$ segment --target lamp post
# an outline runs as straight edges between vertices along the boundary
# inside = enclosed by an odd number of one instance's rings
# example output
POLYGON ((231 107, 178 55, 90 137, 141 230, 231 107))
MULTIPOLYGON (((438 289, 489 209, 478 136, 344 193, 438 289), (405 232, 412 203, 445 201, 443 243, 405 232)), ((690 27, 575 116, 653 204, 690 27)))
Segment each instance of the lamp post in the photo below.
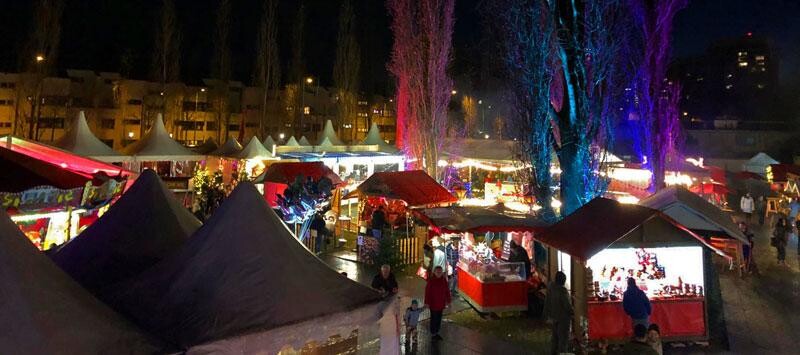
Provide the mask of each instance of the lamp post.
MULTIPOLYGON (((196 91, 195 104, 195 110, 194 114, 197 114, 199 110, 199 94, 200 92, 204 92, 207 90, 204 88, 202 88, 198 91, 196 91)), ((192 127, 193 131, 193 140, 195 145, 197 145, 197 126, 194 119, 192 121, 194 126, 192 127)))
POLYGON ((29 138, 36 140, 38 136, 39 127, 38 126, 40 116, 41 96, 43 81, 42 72, 42 65, 45 61, 45 58, 43 54, 37 54, 34 59, 36 66, 36 89, 31 104, 31 121, 29 125, 29 138))
POLYGON ((307 77, 302 81, 301 88, 301 93, 300 124, 300 135, 302 136, 303 135, 304 127, 305 105, 305 88, 306 84, 310 84, 309 85, 313 83, 313 78, 311 77, 307 77))

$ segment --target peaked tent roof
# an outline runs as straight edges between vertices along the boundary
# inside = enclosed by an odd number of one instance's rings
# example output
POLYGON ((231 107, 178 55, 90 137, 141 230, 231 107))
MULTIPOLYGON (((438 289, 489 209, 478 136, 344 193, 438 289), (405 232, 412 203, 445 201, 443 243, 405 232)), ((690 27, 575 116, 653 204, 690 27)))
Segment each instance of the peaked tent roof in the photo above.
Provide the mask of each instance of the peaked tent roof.
POLYGON ((330 148, 334 147, 334 143, 333 145, 328 137, 324 137, 321 141, 317 146, 317 148, 330 148))
POLYGON ((364 145, 378 145, 380 151, 391 152, 395 152, 398 150, 394 146, 387 143, 381 138, 377 123, 373 122, 367 135, 362 143, 364 145))
MULTIPOLYGON (((320 142, 324 141, 324 139, 328 139, 332 145, 346 145, 340 140, 333 127, 332 121, 330 119, 326 121, 322 134, 322 139, 320 139, 320 142)), ((322 143, 318 144, 322 146, 322 143)))
POLYGON ((491 207, 467 206, 460 206, 429 208, 418 210, 420 214, 432 224, 444 232, 456 233, 461 232, 482 232, 493 231, 497 232, 518 231, 533 231, 542 229, 547 225, 531 215, 506 211, 504 206, 499 204, 491 207))
POLYGON ((207 155, 211 153, 219 148, 213 138, 208 138, 201 144, 191 148, 191 151, 201 155, 207 155))
POLYGON ((765 172, 767 166, 774 164, 779 164, 780 162, 774 159, 765 153, 760 152, 743 164, 743 170, 746 171, 758 173, 763 175, 765 172))
POLYGON ((374 290, 343 277, 312 254, 294 237, 256 189, 252 183, 244 182, 239 184, 205 224, 194 234, 179 252, 131 282, 119 285, 116 301, 119 308, 155 334, 163 336, 183 347, 214 340, 263 331, 325 316, 380 302, 380 296, 374 290))
POLYGON ((162 115, 159 113, 152 126, 145 136, 140 140, 124 148, 124 153, 133 156, 139 161, 193 161, 202 160, 203 156, 196 154, 183 146, 171 138, 165 128, 163 121, 162 115))
POLYGON ((338 175, 328 167, 321 162, 316 162, 280 162, 271 164, 266 171, 257 177, 253 182, 257 184, 267 182, 286 184, 290 184, 294 182, 297 176, 309 177, 310 175, 315 181, 324 176, 330 179, 334 186, 345 184, 338 175))
POLYGON ((312 145, 308 139, 304 136, 302 136, 298 142, 299 145, 302 146, 310 146, 312 145))
POLYGON ((218 149, 211 153, 211 155, 225 157, 235 157, 241 152, 243 148, 241 144, 233 137, 228 137, 225 143, 218 149))
POLYGON ((300 145, 293 135, 287 141, 285 145, 284 146, 296 147, 300 145))
POLYGON ((275 146, 277 145, 271 135, 267 135, 262 145, 266 148, 271 152, 273 151, 275 146))
POLYGON ((0 305, 0 353, 15 354, 88 354, 121 353, 142 354, 155 353, 158 349, 155 342, 91 295, 72 280, 30 243, 4 211, 0 208, 0 305))
POLYGON ((411 171, 391 172, 383 172, 375 173, 357 187, 358 188, 347 196, 352 196, 356 194, 362 194, 368 196, 375 196, 403 200, 410 206, 420 206, 456 202, 457 198, 448 191, 422 170, 415 170, 411 171))
POLYGON ((173 195, 153 170, 147 169, 110 209, 76 238, 66 244, 52 257, 56 264, 86 288, 97 294, 106 287, 139 274, 165 257, 175 252, 201 224, 173 195))
POLYGON ((256 136, 253 136, 246 146, 241 150, 237 156, 240 159, 270 160, 274 158, 271 152, 263 146, 256 136))
POLYGON ((124 155, 116 152, 101 141, 92 133, 87 123, 84 112, 80 111, 78 115, 73 122, 69 131, 53 145, 57 147, 71 152, 75 154, 107 162, 120 162, 130 160, 130 157, 124 155))
POLYGON ((671 217, 679 223, 688 228, 693 230, 716 231, 723 232, 729 236, 744 243, 748 242, 747 238, 740 231, 731 218, 718 208, 697 195, 682 187, 668 187, 640 201, 640 205, 661 211, 671 217))
POLYGON ((698 242, 721 254, 719 250, 715 249, 700 237, 665 214, 657 210, 642 206, 630 204, 623 204, 610 199, 597 197, 547 229, 543 233, 536 235, 538 240, 572 256, 578 259, 585 261, 625 237, 644 224, 652 219, 660 218, 681 230, 698 242))

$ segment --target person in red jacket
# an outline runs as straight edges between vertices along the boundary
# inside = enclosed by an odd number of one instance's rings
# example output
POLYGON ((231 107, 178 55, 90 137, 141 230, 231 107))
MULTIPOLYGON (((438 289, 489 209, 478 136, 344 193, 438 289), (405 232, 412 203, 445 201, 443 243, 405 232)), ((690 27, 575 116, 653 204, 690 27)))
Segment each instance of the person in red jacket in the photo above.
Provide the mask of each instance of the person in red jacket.
POLYGON ((433 271, 433 274, 428 278, 425 290, 425 303, 430 310, 431 315, 430 324, 430 331, 433 340, 443 340, 439 333, 444 309, 448 306, 451 301, 451 297, 448 286, 448 282, 441 266, 436 266, 433 271))

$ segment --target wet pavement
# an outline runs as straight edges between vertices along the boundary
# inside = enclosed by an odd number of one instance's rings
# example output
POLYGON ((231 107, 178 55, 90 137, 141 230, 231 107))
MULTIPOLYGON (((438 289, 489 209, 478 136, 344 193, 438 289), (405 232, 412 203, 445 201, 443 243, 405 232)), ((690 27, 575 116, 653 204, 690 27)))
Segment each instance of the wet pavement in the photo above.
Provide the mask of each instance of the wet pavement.
MULTIPOLYGON (((486 335, 448 321, 447 316, 457 312, 474 312, 470 305, 459 297, 455 297, 453 302, 444 313, 445 317, 440 334, 444 339, 440 341, 432 341, 430 334, 427 329, 429 313, 424 311, 421 317, 421 322, 419 328, 418 343, 414 347, 412 343, 401 347, 403 354, 507 354, 511 355, 522 354, 532 354, 533 352, 527 351, 521 346, 507 342, 494 336, 486 335)), ((368 266, 352 261, 347 253, 322 254, 319 258, 336 270, 347 272, 349 278, 366 285, 370 285, 372 279, 377 272, 377 267, 368 266)), ((396 277, 399 285, 400 309, 404 310, 410 303, 412 299, 423 300, 425 284, 423 279, 413 274, 416 268, 409 267, 406 272, 397 273, 396 277)), ((368 348, 361 351, 369 354, 373 349, 368 348)), ((405 334, 401 338, 401 344, 405 345, 405 334)))

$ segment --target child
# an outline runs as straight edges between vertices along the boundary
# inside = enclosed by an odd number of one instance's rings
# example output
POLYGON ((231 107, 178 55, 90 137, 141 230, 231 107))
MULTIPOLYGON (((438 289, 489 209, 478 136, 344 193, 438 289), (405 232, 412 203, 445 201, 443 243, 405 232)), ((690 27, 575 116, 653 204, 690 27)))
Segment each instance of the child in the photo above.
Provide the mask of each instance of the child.
POLYGON ((405 312, 404 319, 406 330, 406 343, 413 341, 413 343, 417 343, 417 326, 419 321, 419 317, 426 306, 420 307, 419 306, 418 302, 415 298, 411 303, 410 307, 407 308, 405 312))
POLYGON ((647 341, 650 345, 659 355, 663 355, 663 347, 662 342, 660 338, 660 327, 656 324, 650 324, 647 335, 647 341))

